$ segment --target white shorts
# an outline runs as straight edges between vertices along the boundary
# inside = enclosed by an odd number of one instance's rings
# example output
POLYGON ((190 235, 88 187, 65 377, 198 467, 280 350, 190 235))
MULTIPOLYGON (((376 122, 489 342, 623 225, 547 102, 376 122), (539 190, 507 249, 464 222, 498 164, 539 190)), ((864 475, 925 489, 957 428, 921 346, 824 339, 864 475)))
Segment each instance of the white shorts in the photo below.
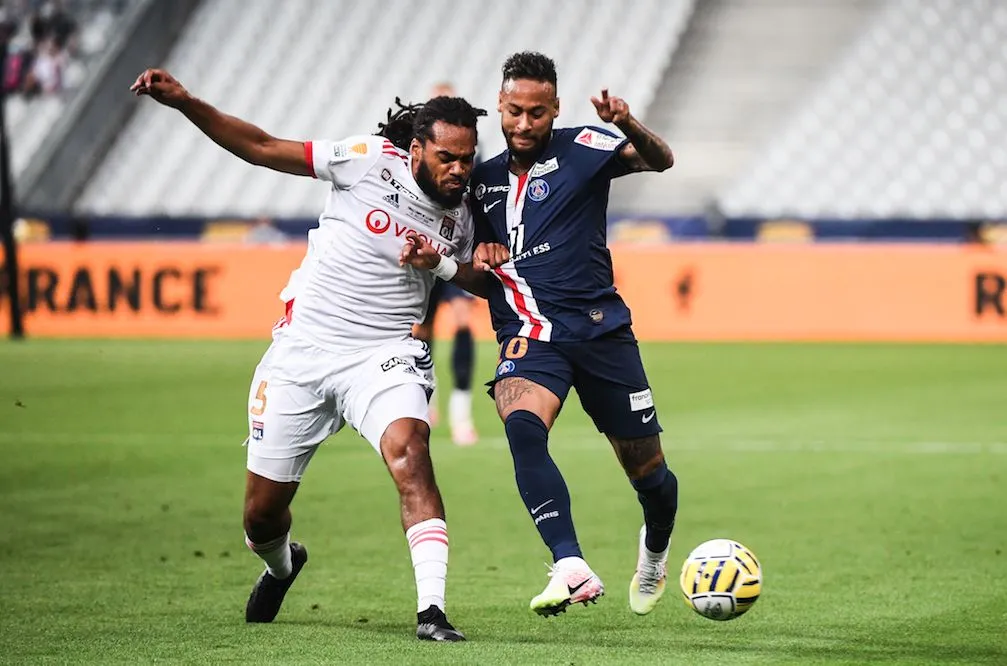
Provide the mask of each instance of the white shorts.
POLYGON ((388 425, 401 418, 411 418, 429 422, 428 399, 434 388, 433 366, 427 345, 411 339, 374 348, 344 353, 321 349, 286 334, 276 335, 256 368, 249 391, 248 412, 247 467, 249 471, 277 482, 299 481, 316 449, 329 435, 337 433, 346 422, 365 437, 380 455, 380 439, 388 425))

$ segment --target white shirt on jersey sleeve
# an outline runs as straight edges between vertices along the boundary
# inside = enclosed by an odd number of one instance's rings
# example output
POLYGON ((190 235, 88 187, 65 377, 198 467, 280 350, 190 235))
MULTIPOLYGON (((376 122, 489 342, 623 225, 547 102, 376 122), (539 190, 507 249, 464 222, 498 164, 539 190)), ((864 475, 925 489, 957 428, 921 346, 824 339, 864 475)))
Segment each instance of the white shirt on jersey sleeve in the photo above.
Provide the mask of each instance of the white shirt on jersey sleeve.
POLYGON ((305 143, 306 158, 311 163, 315 177, 330 182, 339 189, 349 189, 358 183, 375 163, 381 154, 384 139, 380 137, 363 135, 365 136, 352 136, 340 141, 316 140, 305 143))

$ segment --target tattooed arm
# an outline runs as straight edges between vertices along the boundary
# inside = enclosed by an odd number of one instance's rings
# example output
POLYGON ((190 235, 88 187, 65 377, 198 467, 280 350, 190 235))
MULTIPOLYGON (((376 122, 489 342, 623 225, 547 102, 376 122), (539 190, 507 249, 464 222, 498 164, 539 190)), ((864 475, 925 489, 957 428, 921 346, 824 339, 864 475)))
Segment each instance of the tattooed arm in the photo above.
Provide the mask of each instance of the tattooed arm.
POLYGON ((674 164, 674 156, 667 143, 633 116, 626 101, 618 97, 609 97, 607 89, 602 89, 600 98, 591 98, 600 119, 614 124, 625 134, 629 141, 619 152, 619 159, 628 172, 651 171, 664 171, 674 164))
POLYGON ((667 143, 635 118, 631 116, 626 122, 617 126, 623 131, 629 140, 619 152, 619 159, 630 172, 653 171, 661 172, 666 170, 674 164, 674 156, 667 143))

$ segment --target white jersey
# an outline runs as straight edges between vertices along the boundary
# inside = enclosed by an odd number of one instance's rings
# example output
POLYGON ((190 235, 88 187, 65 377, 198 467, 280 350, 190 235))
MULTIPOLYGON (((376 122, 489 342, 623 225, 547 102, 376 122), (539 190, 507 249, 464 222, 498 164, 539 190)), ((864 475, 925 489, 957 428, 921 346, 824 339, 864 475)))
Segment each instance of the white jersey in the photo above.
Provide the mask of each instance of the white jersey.
POLYGON ((280 296, 288 305, 288 316, 280 325, 287 335, 293 335, 324 349, 350 350, 408 339, 413 324, 423 319, 435 277, 428 271, 399 266, 398 260, 409 230, 424 236, 442 255, 453 256, 461 263, 471 262, 474 230, 467 200, 456 208, 446 209, 426 197, 413 178, 409 155, 381 136, 354 136, 340 142, 314 141, 305 143, 306 157, 316 177, 330 182, 332 186, 317 227, 308 232, 308 250, 299 268, 295 270, 280 296))

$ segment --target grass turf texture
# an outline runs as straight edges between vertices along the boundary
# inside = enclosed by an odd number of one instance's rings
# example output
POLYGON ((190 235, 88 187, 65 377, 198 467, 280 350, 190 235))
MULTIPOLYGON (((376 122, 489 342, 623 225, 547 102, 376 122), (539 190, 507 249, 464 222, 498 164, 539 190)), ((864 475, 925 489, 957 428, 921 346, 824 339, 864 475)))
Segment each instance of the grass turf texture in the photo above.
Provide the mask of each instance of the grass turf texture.
MULTIPOLYGON (((449 616, 471 641, 455 645, 420 644, 414 638, 414 584, 394 491, 381 462, 353 431, 326 443, 313 462, 294 506, 294 537, 306 543, 312 556, 273 626, 245 626, 243 606, 261 565, 243 546, 241 525, 246 391, 262 343, 33 341, 0 345, 0 517, 0 650, 5 662, 46 662, 531 663, 535 664, 785 662, 1007 662, 1007 348, 1001 346, 643 345, 671 463, 681 481, 681 508, 669 563, 673 579, 687 551, 705 539, 724 536, 742 541, 763 560, 764 595, 747 616, 716 624, 689 611, 677 595, 677 579, 654 614, 637 618, 628 610, 626 589, 634 566, 639 507, 611 452, 572 398, 552 435, 552 449, 569 482, 582 546, 609 591, 599 604, 548 621, 531 614, 526 603, 544 587, 547 555, 514 489, 509 454, 488 398, 475 400, 481 445, 464 449, 452 447, 442 426, 433 433, 436 471, 445 497, 452 543, 448 592, 449 616)), ((481 346, 478 377, 490 377, 495 350, 481 346)), ((442 379, 446 379, 448 344, 438 348, 442 379)))

